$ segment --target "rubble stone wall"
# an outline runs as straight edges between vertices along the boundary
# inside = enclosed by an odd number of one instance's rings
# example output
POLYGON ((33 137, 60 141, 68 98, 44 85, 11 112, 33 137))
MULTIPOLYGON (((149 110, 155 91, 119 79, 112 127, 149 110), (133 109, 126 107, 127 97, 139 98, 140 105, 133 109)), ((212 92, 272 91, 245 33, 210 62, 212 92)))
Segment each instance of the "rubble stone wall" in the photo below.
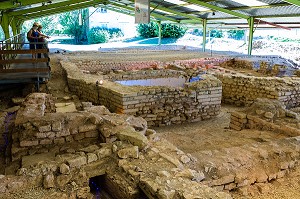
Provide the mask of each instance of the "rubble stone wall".
MULTIPOLYGON (((15 124, 14 130, 12 136, 12 147, 11 149, 12 161, 21 159, 21 157, 37 153, 44 153, 51 152, 56 146, 60 146, 83 142, 85 141, 91 143, 99 140, 99 131, 95 121, 97 121, 97 116, 93 112, 91 107, 91 112, 57 113, 52 108, 54 105, 51 96, 43 93, 35 93, 28 96, 22 107, 19 109, 15 124)), ((97 107, 95 111, 101 112, 101 107, 97 107)))
POLYGON ((267 77, 257 77, 242 75, 237 75, 227 74, 222 73, 216 75, 218 79, 222 81, 223 86, 222 95, 222 102, 226 103, 238 105, 244 105, 248 106, 252 104, 256 98, 263 98, 276 99, 284 103, 288 108, 300 106, 300 80, 297 78, 289 78, 267 77))
POLYGON ((160 61, 134 61, 112 62, 104 62, 100 60, 84 60, 78 61, 72 60, 80 70, 83 70, 87 72, 94 73, 100 72, 104 73, 108 73, 112 71, 113 70, 125 70, 123 71, 132 70, 149 69, 162 67, 170 65, 178 65, 183 66, 187 68, 201 67, 205 67, 212 64, 218 64, 227 60, 229 59, 227 58, 221 57, 219 58, 202 58, 198 59, 180 60, 170 61, 166 62, 160 61))
POLYGON ((286 125, 282 125, 276 124, 252 115, 238 112, 233 112, 231 113, 230 128, 231 128, 239 131, 243 129, 252 129, 263 130, 267 130, 271 131, 275 133, 282 133, 291 137, 300 135, 300 129, 290 126, 286 125))
MULTIPOLYGON (((167 87, 159 86, 126 86, 113 82, 104 80, 103 84, 97 86, 96 83, 99 79, 104 77, 94 75, 84 74, 71 62, 65 62, 61 61, 62 65, 68 73, 68 84, 71 91, 75 93, 81 98, 92 102, 96 104, 100 104, 106 106, 110 111, 118 113, 124 113, 142 117, 147 120, 149 126, 160 126, 174 124, 179 124, 185 122, 192 122, 211 118, 219 114, 221 102, 222 89, 222 85, 220 81, 212 76, 206 75, 203 80, 196 82, 187 84, 184 88, 167 87)), ((170 72, 174 75, 178 74, 178 72, 170 72)), ((158 72, 159 74, 163 72, 158 72)))

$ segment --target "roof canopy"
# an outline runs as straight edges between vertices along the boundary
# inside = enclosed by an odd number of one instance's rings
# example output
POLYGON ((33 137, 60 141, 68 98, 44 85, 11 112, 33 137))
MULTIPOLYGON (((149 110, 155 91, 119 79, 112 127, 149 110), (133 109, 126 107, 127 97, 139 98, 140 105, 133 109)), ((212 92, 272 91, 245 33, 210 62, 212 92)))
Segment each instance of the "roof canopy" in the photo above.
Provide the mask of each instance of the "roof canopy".
MULTIPOLYGON (((255 17, 255 22, 260 24, 260 27, 287 27, 296 28, 300 27, 300 0, 218 0, 150 0, 151 11, 151 15, 155 20, 194 24, 202 23, 203 19, 206 19, 209 26, 231 28, 233 27, 244 28, 248 27, 247 19, 251 17, 255 17)), ((100 6, 115 11, 131 15, 134 15, 134 0, 50 0, 0 0, 0 9, 2 13, 6 13, 10 16, 23 21, 36 18, 93 6, 100 6)))

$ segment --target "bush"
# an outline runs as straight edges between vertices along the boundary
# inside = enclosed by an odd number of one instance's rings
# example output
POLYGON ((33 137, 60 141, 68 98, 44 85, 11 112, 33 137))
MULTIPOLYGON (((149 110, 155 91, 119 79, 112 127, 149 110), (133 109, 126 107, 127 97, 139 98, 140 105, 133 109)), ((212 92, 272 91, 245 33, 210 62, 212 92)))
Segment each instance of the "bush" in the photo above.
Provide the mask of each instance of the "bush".
POLYGON ((192 35, 199 36, 203 36, 203 30, 201 29, 193 29, 191 32, 192 35))
POLYGON ((174 24, 170 24, 164 23, 166 24, 162 24, 162 37, 165 38, 179 38, 185 35, 185 34, 187 30, 188 29, 184 27, 179 25, 174 24))
POLYGON ((230 30, 226 33, 228 33, 228 37, 234 39, 240 40, 244 38, 245 32, 245 30, 230 30))
POLYGON ((123 32, 118 28, 112 28, 110 29, 98 27, 93 27, 89 32, 88 36, 88 40, 90 44, 105 43, 109 41, 111 39, 113 39, 124 36, 123 32))
POLYGON ((218 30, 214 29, 210 31, 210 37, 217 38, 223 38, 223 31, 222 30, 218 30))
MULTIPOLYGON (((186 32, 188 30, 184 27, 179 25, 173 24, 164 23, 163 25, 162 23, 162 37, 165 38, 179 38, 183 36, 186 32)), ((159 28, 157 23, 155 22, 151 22, 148 24, 140 24, 137 26, 137 30, 140 36, 146 38, 148 38, 157 37, 159 33, 159 28)))
POLYGON ((151 22, 147 24, 140 24, 137 26, 137 30, 140 36, 146 38, 150 38, 159 36, 158 35, 158 24, 155 22, 151 22))

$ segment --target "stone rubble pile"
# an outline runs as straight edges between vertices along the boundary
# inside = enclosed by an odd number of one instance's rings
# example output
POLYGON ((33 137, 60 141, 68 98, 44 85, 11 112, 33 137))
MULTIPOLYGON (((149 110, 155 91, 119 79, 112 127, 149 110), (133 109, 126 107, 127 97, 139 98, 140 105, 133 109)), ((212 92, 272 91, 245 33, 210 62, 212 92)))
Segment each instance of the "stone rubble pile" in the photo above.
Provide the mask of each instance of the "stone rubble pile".
POLYGON ((251 61, 236 59, 237 58, 232 58, 232 59, 225 61, 219 64, 221 67, 228 68, 233 68, 248 69, 252 70, 253 68, 253 63, 249 62, 251 61))
POLYGON ((205 179, 203 172, 190 169, 189 164, 196 161, 192 156, 184 153, 165 140, 160 140, 155 131, 147 128, 147 123, 144 119, 127 115, 121 115, 110 113, 104 106, 92 106, 85 103, 85 110, 66 114, 56 113, 52 109, 52 96, 42 93, 33 93, 26 98, 18 113, 14 132, 13 146, 20 147, 12 150, 22 150, 15 159, 21 161, 21 167, 17 172, 17 176, 0 176, 0 197, 31 187, 43 187, 47 189, 56 189, 60 191, 49 198, 93 198, 89 186, 89 178, 97 176, 103 176, 105 189, 118 198, 135 198, 140 195, 146 195, 150 198, 162 198, 179 197, 185 199, 198 197, 228 199, 232 196, 198 183, 205 179), (97 131, 97 137, 83 141, 91 134, 95 135, 97 131), (45 146, 44 139, 52 141, 45 146), (57 138, 65 141, 56 142, 57 138), (81 139, 75 139, 79 134, 81 139), (55 135, 49 138, 48 134, 55 135), (19 130, 26 127, 27 129, 19 130))
POLYGON ((231 115, 230 128, 240 131, 240 130, 248 128, 248 129, 269 130, 279 133, 283 133, 290 136, 299 136, 300 134, 299 125, 300 127, 300 119, 299 114, 290 110, 287 110, 283 103, 277 100, 263 99, 257 99, 244 113, 240 112, 232 112, 231 115), (288 120, 288 123, 285 121, 288 120))
POLYGON ((275 141, 273 141, 249 144, 238 147, 233 147, 217 150, 203 151, 197 154, 197 159, 201 160, 196 167, 203 167, 206 180, 201 183, 214 187, 219 190, 234 190, 245 196, 250 195, 256 195, 260 193, 269 193, 272 181, 282 178, 299 166, 300 154, 299 156, 300 136, 297 137, 280 139, 275 141))

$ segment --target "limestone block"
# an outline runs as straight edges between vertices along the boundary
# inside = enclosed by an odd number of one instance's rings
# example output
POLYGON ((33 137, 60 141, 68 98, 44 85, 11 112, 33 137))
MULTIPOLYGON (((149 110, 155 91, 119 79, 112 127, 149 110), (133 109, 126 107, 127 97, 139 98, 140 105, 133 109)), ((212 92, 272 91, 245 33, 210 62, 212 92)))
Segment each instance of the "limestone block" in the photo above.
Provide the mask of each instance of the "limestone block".
POLYGON ((77 140, 81 140, 85 138, 85 133, 79 133, 75 135, 74 136, 74 140, 79 141, 77 140))
POLYGON ((51 131, 51 125, 49 124, 50 125, 40 126, 38 128, 40 133, 41 132, 47 132, 51 131))
POLYGON ((93 131, 91 131, 85 132, 85 137, 88 138, 96 138, 100 135, 99 134, 97 130, 93 131))
POLYGON ((70 172, 70 167, 64 163, 62 163, 59 167, 61 175, 62 174, 69 174, 70 172))
POLYGON ((49 145, 53 143, 53 140, 51 139, 42 139, 44 140, 40 140, 40 144, 43 145, 49 145))
POLYGON ((52 131, 57 132, 62 130, 62 126, 61 122, 57 121, 53 123, 52 124, 52 131))
POLYGON ((76 157, 72 159, 68 160, 68 164, 69 164, 71 168, 75 168, 73 167, 79 168, 87 163, 87 158, 84 156, 79 156, 77 157, 76 157))
POLYGON ((54 144, 64 144, 65 142, 65 138, 61 137, 62 138, 56 138, 53 140, 54 144))
POLYGON ((119 158, 125 159, 128 158, 136 158, 136 160, 139 156, 139 151, 138 146, 134 146, 130 147, 127 147, 120 150, 119 150, 117 154, 118 154, 119 158))
POLYGON ((47 137, 47 133, 36 133, 36 137, 39 138, 46 138, 47 137))
POLYGON ((64 129, 60 131, 57 131, 55 136, 58 137, 64 137, 70 135, 70 133, 69 129, 64 129))
POLYGON ((27 140, 29 141, 23 140, 25 141, 21 141, 20 144, 21 147, 26 147, 35 146, 39 144, 38 140, 33 140, 31 141, 27 140))
POLYGON ((111 148, 104 147, 102 148, 101 148, 95 151, 95 152, 97 155, 99 160, 100 160, 111 155, 112 153, 112 152, 111 148))
POLYGON ((55 179, 53 173, 50 173, 44 176, 43 185, 45 189, 46 187, 46 189, 55 187, 55 181, 54 181, 55 179))
POLYGON ((91 131, 96 131, 97 130, 97 126, 93 124, 91 124, 87 125, 79 126, 79 133, 81 133, 91 131))
POLYGON ((121 127, 117 133, 117 137, 122 141, 127 141, 134 145, 140 147, 138 148, 143 148, 148 144, 148 140, 146 136, 138 132, 136 132, 134 128, 130 126, 124 126, 122 129, 121 127))
POLYGON ((62 175, 64 174, 57 176, 56 181, 57 184, 60 189, 64 189, 65 185, 67 185, 71 179, 73 177, 70 175, 62 175))
POLYGON ((96 154, 94 153, 88 153, 87 156, 87 163, 89 163, 97 161, 97 159, 98 159, 96 154))

